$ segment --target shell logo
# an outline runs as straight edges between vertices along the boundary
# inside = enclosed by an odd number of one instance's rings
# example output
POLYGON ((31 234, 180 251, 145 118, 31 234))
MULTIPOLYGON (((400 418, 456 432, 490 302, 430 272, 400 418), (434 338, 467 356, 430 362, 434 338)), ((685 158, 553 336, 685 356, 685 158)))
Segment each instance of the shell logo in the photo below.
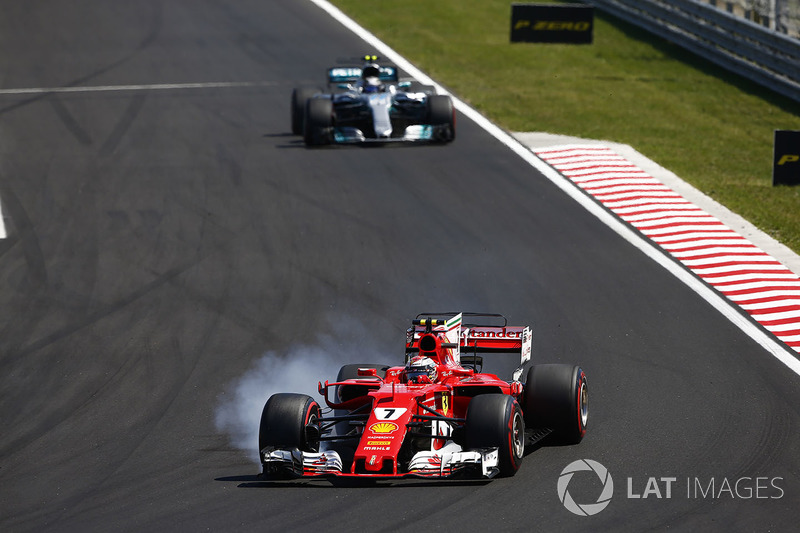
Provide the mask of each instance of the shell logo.
POLYGON ((391 433, 397 430, 398 428, 397 424, 390 422, 378 422, 373 424, 369 427, 369 431, 380 434, 386 434, 391 433))

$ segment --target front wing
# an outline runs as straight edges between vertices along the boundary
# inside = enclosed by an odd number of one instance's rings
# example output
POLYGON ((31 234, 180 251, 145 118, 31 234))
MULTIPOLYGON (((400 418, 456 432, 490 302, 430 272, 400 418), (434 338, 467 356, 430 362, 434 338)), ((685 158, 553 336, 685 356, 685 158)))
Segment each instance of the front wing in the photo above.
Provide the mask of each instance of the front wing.
POLYGON ((396 137, 366 137, 360 129, 353 127, 336 127, 332 128, 332 140, 334 144, 386 143, 407 142, 439 142, 449 134, 449 128, 445 125, 425 125, 424 124, 407 126, 402 136, 396 137))
POLYGON ((295 448, 290 450, 266 448, 261 453, 261 461, 266 475, 305 477, 339 476, 344 477, 380 478, 422 477, 431 478, 446 478, 463 474, 491 478, 499 473, 498 463, 499 459, 498 448, 438 453, 429 451, 417 452, 408 464, 408 471, 391 474, 352 473, 343 471, 343 463, 338 453, 334 451, 316 452, 304 452, 295 448))

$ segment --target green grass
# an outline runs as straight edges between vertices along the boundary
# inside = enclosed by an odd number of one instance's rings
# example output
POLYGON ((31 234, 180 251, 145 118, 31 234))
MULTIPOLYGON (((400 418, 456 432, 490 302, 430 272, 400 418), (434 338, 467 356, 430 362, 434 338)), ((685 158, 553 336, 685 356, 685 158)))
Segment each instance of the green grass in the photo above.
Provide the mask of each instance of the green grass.
POLYGON ((395 1, 333 0, 338 7, 465 101, 508 131, 540 131, 627 143, 740 215, 800 254, 800 187, 772 187, 773 136, 776 129, 800 129, 800 105, 715 66, 659 38, 596 10, 593 45, 509 43, 511 2, 507 0, 413 0, 395 1))

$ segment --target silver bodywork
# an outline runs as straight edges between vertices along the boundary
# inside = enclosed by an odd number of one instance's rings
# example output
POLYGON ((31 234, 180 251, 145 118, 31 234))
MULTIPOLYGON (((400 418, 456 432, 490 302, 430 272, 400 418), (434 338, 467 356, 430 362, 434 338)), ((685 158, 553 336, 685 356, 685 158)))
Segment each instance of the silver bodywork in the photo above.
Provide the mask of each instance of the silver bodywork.
POLYGON ((357 86, 348 85, 346 92, 333 94, 332 98, 335 104, 359 101, 364 103, 371 110, 372 124, 375 134, 375 138, 368 138, 362 131, 355 127, 339 127, 334 130, 334 140, 338 143, 392 142, 429 141, 434 138, 435 129, 432 125, 418 124, 413 124, 406 127, 401 136, 396 135, 391 120, 391 111, 394 105, 403 105, 413 102, 423 105, 428 95, 422 92, 406 92, 393 85, 388 86, 384 92, 370 93, 365 93, 357 86))

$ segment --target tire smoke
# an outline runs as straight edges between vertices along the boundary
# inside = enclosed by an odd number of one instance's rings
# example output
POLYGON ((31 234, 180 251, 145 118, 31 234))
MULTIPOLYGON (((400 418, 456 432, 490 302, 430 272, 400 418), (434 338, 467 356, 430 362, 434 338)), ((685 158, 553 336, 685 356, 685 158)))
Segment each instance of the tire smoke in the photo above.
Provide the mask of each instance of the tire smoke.
POLYGON ((265 403, 272 394, 283 392, 291 392, 307 394, 319 402, 322 407, 326 407, 317 389, 318 382, 334 381, 342 364, 363 363, 402 364, 402 356, 383 356, 381 351, 365 349, 365 339, 371 338, 366 335, 358 335, 355 341, 351 337, 346 341, 328 336, 320 336, 314 345, 297 345, 289 348, 286 353, 268 352, 255 362, 248 372, 228 385, 215 412, 214 420, 217 431, 227 434, 232 445, 248 453, 249 457, 258 465, 258 434, 261 415, 265 403), (353 345, 359 346, 358 352, 354 354, 353 345), (374 357, 363 357, 371 353, 374 357))

